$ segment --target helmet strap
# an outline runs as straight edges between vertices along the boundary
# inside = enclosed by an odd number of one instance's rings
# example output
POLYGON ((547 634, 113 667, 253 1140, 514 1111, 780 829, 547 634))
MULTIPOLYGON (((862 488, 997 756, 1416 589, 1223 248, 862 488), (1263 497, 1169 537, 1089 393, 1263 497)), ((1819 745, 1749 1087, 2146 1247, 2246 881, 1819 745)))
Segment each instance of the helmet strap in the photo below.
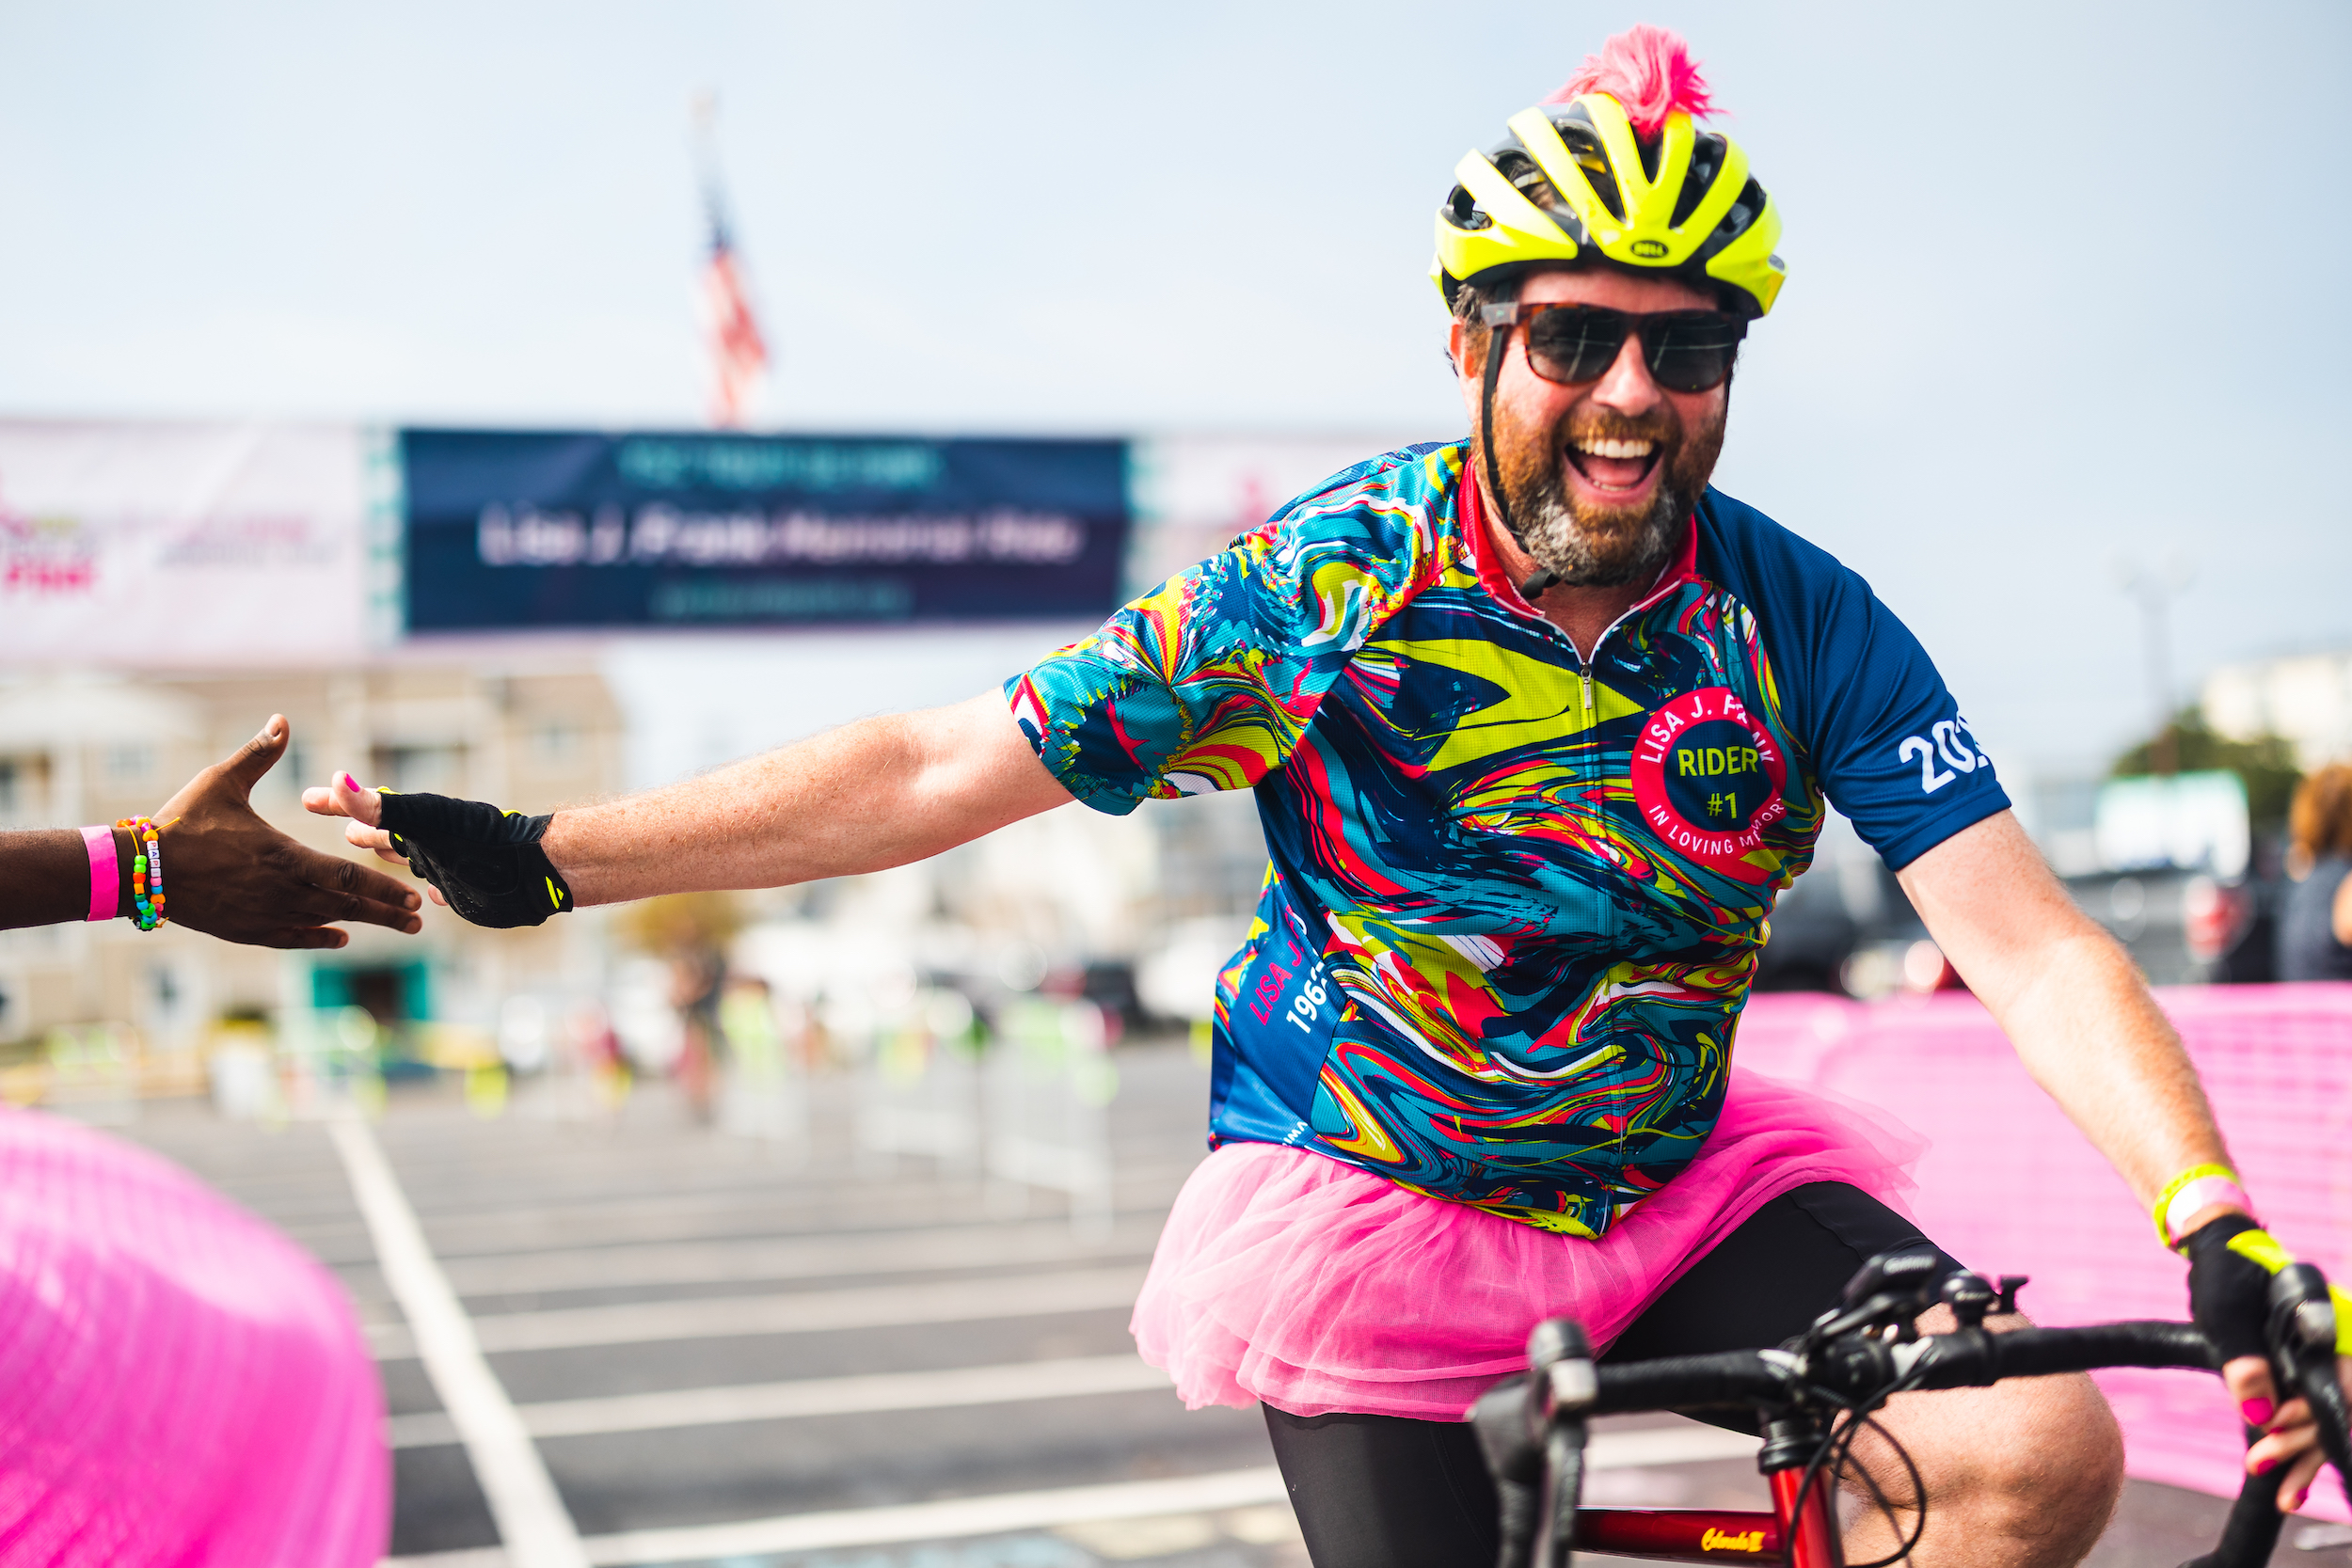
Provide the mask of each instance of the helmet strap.
MULTIPOLYGON (((1494 446, 1492 418, 1494 397, 1511 329, 1508 322, 1498 322, 1492 325, 1482 381, 1481 414, 1481 444, 1488 500, 1506 531, 1516 540, 1520 540, 1518 530, 1511 518, 1500 478, 1494 446)), ((1520 586, 1521 596, 1532 602, 1560 579, 1550 569, 1539 566, 1520 586)))

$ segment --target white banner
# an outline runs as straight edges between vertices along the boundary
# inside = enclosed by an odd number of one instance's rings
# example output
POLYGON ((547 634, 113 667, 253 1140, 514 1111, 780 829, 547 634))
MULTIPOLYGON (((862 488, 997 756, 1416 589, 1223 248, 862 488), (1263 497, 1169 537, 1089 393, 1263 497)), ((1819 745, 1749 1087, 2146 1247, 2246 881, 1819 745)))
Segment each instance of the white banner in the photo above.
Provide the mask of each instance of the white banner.
POLYGON ((389 441, 383 434, 336 426, 0 420, 0 667, 310 666, 356 659, 388 642, 398 627, 399 480, 389 441))

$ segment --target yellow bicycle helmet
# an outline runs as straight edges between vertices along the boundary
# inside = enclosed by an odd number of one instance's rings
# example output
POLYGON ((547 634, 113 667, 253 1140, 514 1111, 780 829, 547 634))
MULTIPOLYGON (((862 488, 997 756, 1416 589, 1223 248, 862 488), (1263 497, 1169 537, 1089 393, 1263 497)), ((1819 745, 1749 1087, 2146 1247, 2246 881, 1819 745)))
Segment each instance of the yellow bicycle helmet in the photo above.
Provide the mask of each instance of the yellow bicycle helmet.
MULTIPOLYGON (((1746 154, 1725 136, 1694 129, 1692 117, 1711 112, 1708 89, 1681 38, 1664 29, 1640 24, 1610 40, 1551 100, 1511 117, 1513 138, 1483 153, 1472 150, 1456 165, 1456 183, 1437 215, 1437 256, 1430 274, 1450 309, 1465 284, 1495 282, 1542 263, 1574 261, 1592 252, 1616 265, 1724 286, 1759 317, 1770 311, 1786 275, 1774 249, 1782 223, 1767 193, 1749 174, 1746 154)), ((1480 323, 1489 328, 1479 411, 1486 496, 1506 531, 1518 535, 1499 474, 1492 437, 1495 391, 1517 310, 1510 304, 1488 304, 1480 323)), ((1520 587, 1531 602, 1559 578, 1541 566, 1520 587)))
POLYGON ((1709 112, 1707 89, 1678 36, 1643 24, 1610 40, 1552 100, 1510 118, 1512 139, 1465 155, 1454 169, 1457 182, 1437 214, 1437 255, 1431 275, 1451 308, 1461 286, 1502 269, 1577 260, 1591 251, 1624 267, 1675 273, 1729 286, 1761 315, 1770 311, 1786 274, 1774 248, 1782 220, 1761 185, 1750 176, 1746 154, 1725 135, 1694 130, 1693 116, 1709 112))

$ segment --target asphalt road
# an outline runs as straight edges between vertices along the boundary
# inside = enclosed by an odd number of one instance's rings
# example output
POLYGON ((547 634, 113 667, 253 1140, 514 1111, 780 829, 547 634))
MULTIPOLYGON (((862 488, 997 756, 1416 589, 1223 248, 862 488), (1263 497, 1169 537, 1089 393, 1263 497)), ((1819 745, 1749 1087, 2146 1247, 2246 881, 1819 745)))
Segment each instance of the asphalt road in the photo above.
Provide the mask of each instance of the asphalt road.
MULTIPOLYGON (((1256 1416, 1230 1409, 1187 1412, 1132 1351, 1126 1312, 1168 1202, 1200 1155, 1206 1073, 1181 1048, 1121 1052, 1115 1215, 1106 1232, 1079 1234, 1060 1198, 1038 1194, 1014 1216, 977 1180, 911 1159, 862 1170, 850 1149, 848 1086, 826 1085, 816 1102, 814 1157, 803 1164, 694 1123, 667 1087, 642 1090, 609 1122, 555 1117, 551 1096, 522 1094, 495 1120, 472 1116, 453 1094, 399 1094, 371 1134, 491 1376, 482 1386, 519 1421, 503 1450, 470 1452, 419 1351, 448 1354, 447 1329, 410 1322, 331 1130, 311 1122, 268 1131, 219 1122, 200 1105, 152 1106, 131 1133, 280 1225, 346 1281, 381 1361, 395 1448, 394 1560, 404 1568, 508 1568, 547 1545, 505 1549, 477 1465, 551 1478, 541 1525, 578 1540, 588 1561, 805 1568, 1078 1568, 1119 1560, 1173 1568, 1270 1568, 1306 1563, 1256 1416)), ((1714 1430, 1660 1418, 1613 1425, 1597 1442, 1592 1501, 1760 1507, 1762 1482, 1714 1430)), ((2174 1564, 2211 1546, 2225 1508, 2217 1499, 2134 1481, 2094 1564, 2174 1564)), ((2346 1559, 2285 1550, 2280 1557, 2315 1564, 2346 1559)))

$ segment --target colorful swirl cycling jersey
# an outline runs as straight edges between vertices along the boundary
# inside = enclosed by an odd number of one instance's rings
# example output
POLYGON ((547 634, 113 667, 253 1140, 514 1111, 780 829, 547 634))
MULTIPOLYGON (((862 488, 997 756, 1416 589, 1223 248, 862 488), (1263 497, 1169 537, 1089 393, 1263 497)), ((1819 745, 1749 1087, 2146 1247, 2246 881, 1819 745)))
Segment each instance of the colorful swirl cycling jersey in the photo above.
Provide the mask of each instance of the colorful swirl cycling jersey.
POLYGON ((1733 1035, 1777 893, 1805 868, 1829 799, 1894 867, 2009 802, 1923 649, 1854 573, 1751 509, 1709 490, 1677 559, 1585 660, 1501 575, 1461 445, 1407 448, 1349 469, 1006 685, 1015 717, 1059 782, 1094 809, 1124 814, 1145 799, 1255 786, 1272 863, 1252 932, 1218 983, 1211 1138, 1303 1146, 1427 1193, 1555 1230, 1594 1237, 1691 1162, 1720 1115, 1733 1035))

